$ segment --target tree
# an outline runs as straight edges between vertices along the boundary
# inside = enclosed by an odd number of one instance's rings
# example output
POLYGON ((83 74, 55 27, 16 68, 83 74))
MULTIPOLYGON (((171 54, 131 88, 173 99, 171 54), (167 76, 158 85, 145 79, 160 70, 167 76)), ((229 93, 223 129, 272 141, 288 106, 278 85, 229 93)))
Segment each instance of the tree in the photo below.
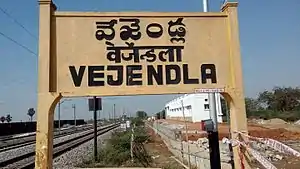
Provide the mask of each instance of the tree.
POLYGON ((12 120, 12 118, 10 114, 9 113, 6 117, 6 120, 9 124, 12 120))
POLYGON ((274 109, 275 106, 276 108, 275 103, 276 98, 275 100, 273 93, 269 91, 265 91, 260 93, 259 92, 258 101, 262 104, 268 109, 274 109))
POLYGON ((0 120, 3 124, 4 123, 6 119, 3 115, 2 117, 1 115, 0 120))
POLYGON ((262 108, 258 100, 251 98, 246 97, 245 100, 246 112, 257 111, 262 109, 262 108))
POLYGON ((30 115, 30 121, 32 121, 32 117, 34 116, 35 112, 34 108, 29 108, 27 114, 29 117, 30 115))
POLYGON ((137 110, 136 115, 138 118, 142 118, 143 119, 147 117, 147 113, 144 111, 138 111, 137 110))
POLYGON ((300 104, 299 102, 300 98, 300 90, 299 88, 295 88, 287 87, 289 88, 283 87, 275 87, 271 90, 273 91, 266 91, 259 93, 258 101, 263 104, 265 105, 268 110, 285 111, 292 111, 299 108, 300 104))

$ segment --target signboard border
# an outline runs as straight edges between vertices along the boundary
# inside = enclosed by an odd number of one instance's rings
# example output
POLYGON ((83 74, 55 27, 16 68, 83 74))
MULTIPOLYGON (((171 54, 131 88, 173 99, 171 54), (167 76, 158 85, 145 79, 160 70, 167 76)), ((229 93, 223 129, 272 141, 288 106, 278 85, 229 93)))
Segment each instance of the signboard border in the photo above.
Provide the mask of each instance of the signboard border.
POLYGON ((225 13, 215 12, 205 12, 207 13, 199 12, 151 12, 65 12, 57 11, 52 15, 55 17, 101 17, 99 18, 109 17, 152 17, 150 18, 157 17, 161 18, 168 17, 228 17, 229 15, 225 13))

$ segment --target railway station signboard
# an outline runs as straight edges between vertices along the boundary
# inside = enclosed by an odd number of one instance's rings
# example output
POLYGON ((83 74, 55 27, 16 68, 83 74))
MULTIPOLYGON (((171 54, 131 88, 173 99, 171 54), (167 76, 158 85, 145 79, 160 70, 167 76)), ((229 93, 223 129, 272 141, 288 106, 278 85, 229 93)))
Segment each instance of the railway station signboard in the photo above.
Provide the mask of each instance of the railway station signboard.
POLYGON ((227 34, 228 30, 227 15, 223 13, 214 13, 210 14, 200 13, 128 13, 124 12, 114 13, 92 13, 90 17, 83 13, 55 12, 53 18, 55 21, 55 54, 58 69, 57 72, 58 91, 67 95, 79 96, 99 94, 103 96, 108 95, 164 94, 181 93, 192 93, 194 89, 201 87, 204 88, 224 88, 228 82, 232 78, 230 73, 231 63, 229 59, 230 51, 227 34))
MULTIPOLYGON (((243 83, 238 30, 237 2, 226 2, 220 12, 132 12, 72 12, 56 11, 56 7, 51 0, 39 0, 40 5, 39 34, 39 58, 38 87, 37 126, 36 160, 36 169, 52 168, 52 143, 53 118, 54 110, 56 105, 62 97, 73 97, 139 95, 193 93, 199 89, 203 90, 222 89, 222 93, 230 104, 231 131, 247 131, 247 125, 243 89, 243 83)), ((244 158, 240 158, 237 147, 234 147, 234 164, 236 168, 240 168, 240 161, 247 163, 244 158)), ((237 133, 231 132, 233 138, 240 138, 237 133)))

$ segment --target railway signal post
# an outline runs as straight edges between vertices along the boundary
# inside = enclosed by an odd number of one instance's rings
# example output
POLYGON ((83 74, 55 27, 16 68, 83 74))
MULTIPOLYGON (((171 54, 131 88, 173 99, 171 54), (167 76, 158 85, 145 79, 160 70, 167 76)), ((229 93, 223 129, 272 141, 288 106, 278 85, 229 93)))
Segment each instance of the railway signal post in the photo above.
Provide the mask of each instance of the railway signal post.
POLYGON ((94 134, 94 160, 97 161, 97 111, 103 110, 102 109, 102 100, 101 98, 97 98, 95 95, 92 99, 89 99, 89 111, 93 111, 93 115, 94 119, 93 117, 94 134))
POLYGON ((93 119, 94 127, 94 160, 97 161, 97 107, 98 109, 97 104, 97 100, 96 96, 93 97, 94 105, 94 111, 93 109, 94 113, 94 121, 93 119))

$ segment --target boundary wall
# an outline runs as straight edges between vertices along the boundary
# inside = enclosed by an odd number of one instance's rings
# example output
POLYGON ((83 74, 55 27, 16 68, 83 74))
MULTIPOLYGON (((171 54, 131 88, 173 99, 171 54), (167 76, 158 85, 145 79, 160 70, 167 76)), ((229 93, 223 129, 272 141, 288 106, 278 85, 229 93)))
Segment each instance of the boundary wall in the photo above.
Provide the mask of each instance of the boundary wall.
MULTIPOLYGON (((171 153, 178 159, 182 162, 186 163, 190 160, 191 165, 197 168, 210 168, 210 162, 209 151, 208 146, 205 146, 205 144, 194 144, 183 141, 181 141, 181 137, 180 130, 171 130, 171 129, 156 122, 154 122, 152 126, 148 124, 148 126, 154 130, 156 134, 160 136, 168 148, 171 153)), ((224 169, 232 169, 230 156, 228 154, 229 150, 227 145, 220 143, 221 163, 221 168, 224 169)))

